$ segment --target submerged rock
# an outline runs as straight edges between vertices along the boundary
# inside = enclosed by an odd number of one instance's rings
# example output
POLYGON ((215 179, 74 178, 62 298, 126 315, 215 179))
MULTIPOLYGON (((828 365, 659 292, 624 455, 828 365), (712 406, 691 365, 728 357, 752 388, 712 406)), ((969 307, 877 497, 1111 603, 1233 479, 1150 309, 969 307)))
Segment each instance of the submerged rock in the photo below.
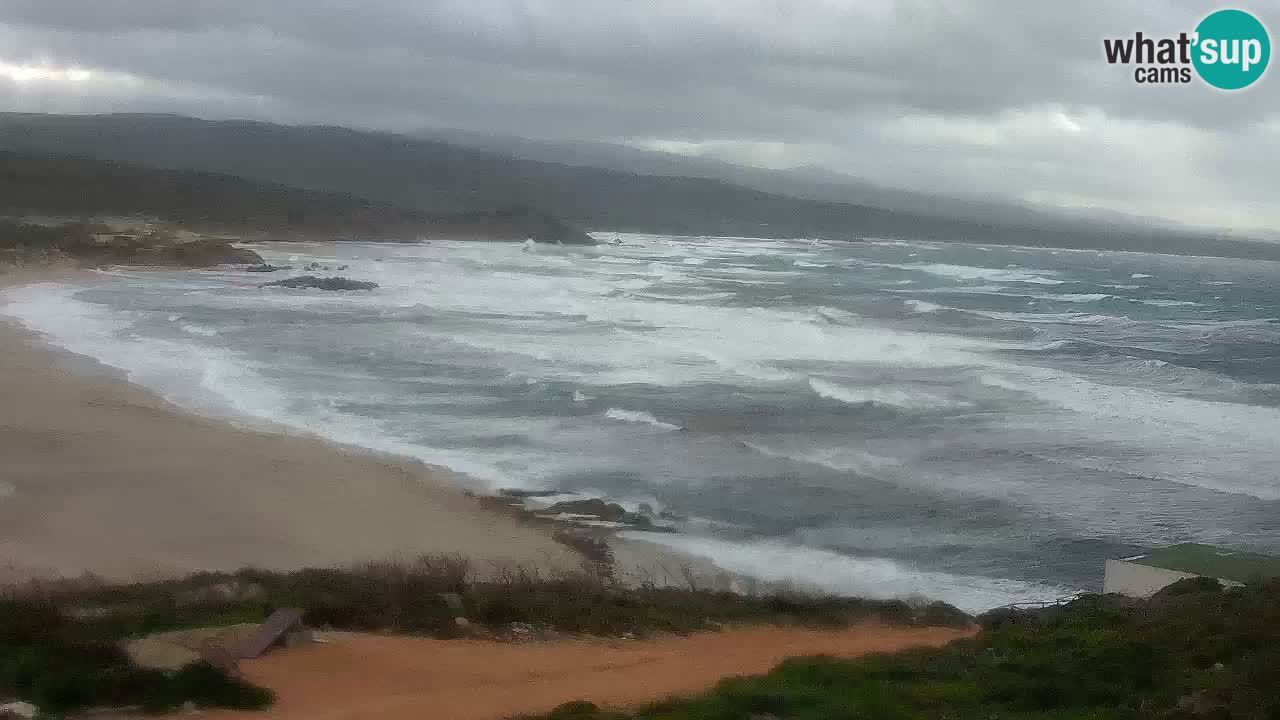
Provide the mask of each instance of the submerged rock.
POLYGON ((330 291, 353 290, 372 290, 379 287, 377 283, 366 281, 359 281, 340 276, 324 277, 306 275, 263 283, 260 287, 312 288, 330 291))
POLYGON ((633 529, 657 532, 676 532, 674 527, 656 524, 650 514, 629 512, 619 504, 608 502, 598 498, 561 501, 539 512, 544 515, 562 515, 584 517, 591 517, 604 521, 627 526, 633 529))
POLYGON ((559 514, 590 515, 606 521, 623 522, 629 515, 623 507, 615 503, 609 503, 597 498, 564 501, 553 504, 545 512, 559 514))
POLYGON ((566 493, 561 490, 531 489, 513 488, 503 488, 498 491, 499 496, 517 498, 530 498, 549 497, 566 493))

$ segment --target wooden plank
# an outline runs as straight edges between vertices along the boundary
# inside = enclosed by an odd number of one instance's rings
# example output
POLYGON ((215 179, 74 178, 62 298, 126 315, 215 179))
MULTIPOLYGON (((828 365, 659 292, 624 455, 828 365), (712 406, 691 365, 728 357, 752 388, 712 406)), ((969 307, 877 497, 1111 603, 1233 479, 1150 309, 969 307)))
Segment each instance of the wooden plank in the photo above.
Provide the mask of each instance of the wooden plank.
POLYGON ((257 658, 275 644, 287 633, 302 626, 303 610, 298 608, 280 608, 273 612, 264 623, 260 625, 257 631, 241 645, 239 656, 246 659, 257 658))

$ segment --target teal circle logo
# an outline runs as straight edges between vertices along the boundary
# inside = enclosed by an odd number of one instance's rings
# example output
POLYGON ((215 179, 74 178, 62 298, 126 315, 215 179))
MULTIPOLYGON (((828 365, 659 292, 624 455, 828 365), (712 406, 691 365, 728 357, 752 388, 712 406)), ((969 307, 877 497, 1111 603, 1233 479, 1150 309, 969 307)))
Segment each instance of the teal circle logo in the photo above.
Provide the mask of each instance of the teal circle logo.
POLYGON ((1208 15, 1197 25, 1192 61, 1199 76, 1208 84, 1221 90, 1235 90, 1247 87, 1259 79, 1266 70, 1270 55, 1270 38, 1264 25, 1250 13, 1235 9, 1223 9, 1208 15))

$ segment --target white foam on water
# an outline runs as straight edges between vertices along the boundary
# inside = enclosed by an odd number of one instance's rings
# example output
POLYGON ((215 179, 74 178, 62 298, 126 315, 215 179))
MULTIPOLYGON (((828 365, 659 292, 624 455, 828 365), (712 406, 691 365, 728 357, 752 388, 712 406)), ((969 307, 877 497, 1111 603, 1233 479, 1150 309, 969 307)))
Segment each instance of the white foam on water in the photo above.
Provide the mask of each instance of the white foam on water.
POLYGON ((941 600, 973 614, 1012 603, 1051 600, 1071 594, 1074 589, 1048 584, 927 571, 887 559, 858 557, 820 548, 809 547, 778 540, 735 542, 692 535, 625 532, 620 535, 626 539, 652 543, 692 557, 707 560, 727 572, 768 582, 843 595, 881 599, 918 599, 941 600))
POLYGON ((733 292, 720 292, 696 294, 664 294, 647 292, 645 293, 635 293, 634 297, 641 299, 648 300, 685 302, 705 302, 730 298, 734 297, 737 294, 733 292))
POLYGON ((1264 500, 1280 500, 1280 478, 1275 475, 1275 458, 1280 457, 1280 408, 1186 397, 1143 387, 1104 384, 1072 373, 1046 368, 1007 365, 983 376, 983 384, 1029 394, 1049 405, 1070 411, 1087 420, 1079 427, 1090 435, 1115 441, 1122 439, 1134 450, 1122 456, 1101 458, 1096 466, 1228 493, 1249 495, 1264 500))
POLYGON ((1022 283, 1048 285, 1063 284, 1067 281, 1055 279, 1056 272, 1048 270, 1013 270, 1005 268, 994 268, 938 263, 897 264, 889 263, 865 263, 866 265, 922 272, 953 280, 1022 283))
MULTIPOLYGON (((449 466, 493 487, 558 487, 559 478, 617 469, 617 447, 683 447, 704 433, 674 433, 680 426, 626 407, 646 407, 646 400, 626 400, 630 383, 679 388, 669 396, 688 399, 691 428, 705 389, 754 399, 806 393, 802 381, 840 403, 886 405, 920 412, 964 406, 965 399, 996 400, 1007 413, 982 415, 983 423, 1007 422, 1023 438, 1097 438, 1125 455, 1095 459, 1105 469, 1266 498, 1275 497, 1276 409, 1243 404, 1249 388, 1234 390, 1243 403, 1221 403, 1104 384, 1086 377, 1002 364, 1004 349, 1045 350, 1063 346, 1064 337, 1137 335, 1155 325, 1099 313, 1110 305, 1079 305, 1080 312, 1028 313, 964 310, 991 318, 1064 327, 1035 327, 1033 344, 996 341, 963 327, 927 333, 916 329, 951 317, 866 317, 845 309, 813 307, 814 289, 830 292, 829 273, 804 272, 793 264, 798 247, 808 261, 868 267, 875 263, 847 261, 847 246, 813 249, 809 241, 742 241, 711 238, 688 242, 644 235, 646 246, 585 250, 539 247, 539 254, 521 253, 519 246, 461 242, 406 246, 339 246, 332 252, 362 254, 346 275, 381 283, 379 294, 257 292, 255 277, 234 273, 112 279, 116 290, 128 282, 157 300, 171 294, 183 304, 244 316, 257 312, 349 328, 352 316, 386 324, 388 334, 374 339, 412 362, 458 362, 472 373, 493 371, 499 390, 476 397, 490 403, 509 390, 529 417, 490 419, 468 413, 465 389, 453 399, 423 397, 413 429, 374 417, 344 415, 306 387, 255 361, 257 347, 232 352, 241 334, 182 336, 177 314, 168 328, 76 299, 74 288, 62 296, 18 298, 32 325, 174 398, 206 396, 239 412, 349 443, 449 466), (610 413, 557 418, 526 409, 543 398, 560 412, 571 412, 584 389, 609 398, 610 413), (995 381, 989 394, 972 382, 975 367, 995 381), (496 439, 490 447, 467 443, 476 437, 496 439), (580 448, 607 448, 614 447, 589 458, 580 448), (722 292, 730 283, 743 286, 741 292, 722 292), (154 331, 172 339, 138 337, 154 331)), ((849 437, 793 438, 765 432, 748 447, 765 454, 868 475, 897 485, 1026 499, 1049 492, 1037 478, 970 473, 919 462, 920 446, 849 437)), ((899 273, 865 273, 874 293, 1016 294, 1049 291, 1066 282, 1066 271, 908 263, 887 267, 926 272, 901 281, 899 273), (927 287, 919 292, 892 289, 893 282, 927 287)), ((781 556, 815 550, 792 544, 764 547, 746 544, 758 562, 777 562, 777 573, 811 581, 833 571, 848 588, 870 577, 910 589, 974 585, 990 599, 999 581, 932 573, 913 581, 908 566, 834 554, 789 561, 781 556)), ((1172 372, 1157 364, 1115 369, 1116 383, 1172 372)), ((1252 335, 1275 329, 1264 320, 1222 322, 1252 335)), ((1068 523, 1070 502, 1052 494, 1055 519, 1068 523)), ((1115 488, 1100 485, 1091 508, 1107 508, 1115 488)), ((903 306, 928 314, 945 306, 908 299, 903 306)), ((385 394, 361 388, 358 401, 379 406, 385 394)), ((661 480, 675 486, 700 480, 673 472, 661 480)), ((316 383, 338 396, 337 375, 316 383)), ((1219 325, 1196 323, 1206 343, 1219 325)), ((1153 507, 1140 499, 1133 502, 1135 516, 1153 507)), ((737 461, 774 462, 742 452, 737 461)), ((409 413, 414 403, 384 405, 409 413)), ((1083 489, 1071 487, 1060 494, 1077 498, 1083 489)))
POLYGON ((931 313, 946 309, 944 306, 920 300, 912 299, 908 299, 903 301, 905 305, 911 308, 914 312, 921 313, 931 313))
POLYGON ((662 421, 647 412, 614 408, 610 408, 604 415, 611 419, 625 422, 643 424, 665 431, 681 430, 681 426, 662 421))
POLYGON ((1164 299, 1144 299, 1138 301, 1144 304, 1159 307, 1200 307, 1201 303, 1190 301, 1184 301, 1164 299))
MULTIPOLYGON (((517 354, 537 361, 537 367, 528 368, 541 376, 597 386, 633 382, 673 385, 731 380, 725 373, 775 383, 793 377, 775 367, 780 361, 880 363, 928 367, 972 364, 975 354, 999 345, 979 338, 900 330, 861 321, 841 326, 819 321, 808 311, 776 306, 730 307, 714 303, 723 296, 704 292, 687 298, 671 292, 617 293, 617 284, 586 272, 568 276, 510 272, 493 267, 482 273, 458 273, 454 268, 430 266, 372 278, 384 284, 384 304, 415 309, 425 316, 443 313, 531 319, 539 322, 472 322, 460 333, 456 324, 437 330, 428 323, 417 328, 424 339, 503 354, 517 354), (549 326, 551 320, 564 321, 566 326, 549 326)), ((673 277, 682 283, 689 277, 679 272, 673 277)), ((463 247, 448 252, 478 252, 463 247)), ((776 273, 748 270, 768 277, 776 273)), ((746 284, 759 285, 758 275, 746 284)))
POLYGON ((903 386, 854 386, 844 385, 818 378, 810 378, 808 382, 812 390, 821 397, 853 405, 863 405, 870 404, 888 406, 904 410, 935 410, 948 408, 954 406, 947 398, 928 392, 903 386))
POLYGON ((85 289, 71 285, 43 283, 0 291, 0 313, 16 318, 26 326, 41 333, 51 345, 95 359, 109 367, 123 371, 130 381, 149 388, 173 403, 195 411, 266 426, 287 428, 345 444, 398 455, 451 468, 492 487, 537 481, 538 473, 522 476, 492 462, 488 455, 411 443, 394 435, 375 420, 336 411, 326 402, 301 406, 278 386, 266 379, 253 361, 239 353, 197 343, 144 337, 133 333, 130 314, 79 300, 74 296, 85 289))
POLYGON ((1134 273, 1130 275, 1130 279, 1143 279, 1152 278, 1153 276, 1149 274, 1139 273, 1134 273))
POLYGON ((1125 300, 1114 295, 1098 293, 1065 293, 1061 294, 1035 294, 1031 296, 1040 299, 1054 301, 1081 303, 1085 303, 1098 302, 1108 300, 1125 300))
POLYGON ((839 447, 810 446, 798 448, 774 448, 761 443, 743 441, 743 445, 767 457, 787 459, 820 466, 841 472, 855 472, 867 476, 881 478, 885 471, 901 467, 904 463, 903 458, 880 455, 846 445, 839 447))
POLYGON ((10 289, 0 296, 6 300, 0 312, 15 317, 25 325, 43 334, 50 343, 74 353, 94 358, 106 365, 124 371, 130 380, 151 388, 172 402, 219 414, 237 413, 257 418, 273 420, 275 408, 286 405, 286 399, 252 370, 252 365, 234 351, 189 342, 145 337, 132 332, 133 320, 128 312, 111 312, 107 308, 79 300, 74 296, 83 289, 68 285, 44 283, 10 289))

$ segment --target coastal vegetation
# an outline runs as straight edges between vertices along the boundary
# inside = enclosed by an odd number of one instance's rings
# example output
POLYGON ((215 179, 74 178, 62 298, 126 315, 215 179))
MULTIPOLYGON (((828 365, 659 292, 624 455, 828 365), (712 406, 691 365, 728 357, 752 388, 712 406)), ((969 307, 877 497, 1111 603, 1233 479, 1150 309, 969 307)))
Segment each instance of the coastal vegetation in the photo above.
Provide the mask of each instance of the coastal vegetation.
POLYGON ((866 619, 918 626, 966 625, 971 618, 951 606, 783 593, 753 596, 700 587, 694 582, 683 586, 625 585, 605 573, 586 571, 552 576, 515 568, 476 568, 464 559, 450 556, 425 556, 411 562, 387 562, 349 569, 311 569, 283 573, 249 569, 234 573, 202 573, 182 579, 126 584, 101 583, 86 579, 21 586, 0 595, 0 699, 9 694, 55 712, 102 706, 135 705, 159 711, 192 702, 201 707, 262 707, 270 696, 201 663, 172 674, 138 667, 119 649, 122 641, 159 632, 263 621, 276 607, 300 607, 308 624, 315 628, 391 632, 439 638, 467 637, 503 640, 570 635, 590 635, 622 638, 713 630, 735 625, 766 624, 835 627, 866 619))
MULTIPOLYGON (((24 698, 53 713, 102 706, 135 706, 153 712, 180 706, 258 708, 269 704, 271 695, 202 662, 171 673, 137 667, 118 647, 122 640, 163 631, 261 621, 276 607, 299 607, 312 627, 512 641, 580 635, 628 638, 660 633, 684 633, 763 623, 833 628, 867 618, 899 625, 968 625, 973 619, 950 606, 785 594, 750 596, 696 587, 623 586, 606 575, 588 572, 550 576, 514 569, 477 572, 464 559, 426 555, 412 562, 370 564, 359 568, 197 574, 183 579, 119 585, 80 580, 15 587, 0 602, 0 694, 24 698)), ((729 678, 701 696, 671 699, 624 713, 577 701, 560 707, 540 720, 704 720, 888 718, 1239 718, 1271 720, 1280 714, 1280 579, 1228 590, 1209 579, 1178 582, 1147 602, 1113 595, 1085 595, 1065 605, 1032 610, 1000 609, 979 617, 980 633, 945 647, 846 659, 823 657, 788 659, 765 676, 729 678)))
POLYGON ((237 247, 229 240, 176 232, 166 227, 117 228, 101 223, 71 223, 48 225, 28 223, 0 222, 0 266, 19 267, 34 267, 63 264, 87 266, 112 265, 136 265, 166 267, 210 267, 224 264, 263 265, 263 259, 252 250, 237 247))
POLYGON ((545 716, 541 720, 816 720, 938 718, 1008 719, 1205 718, 1272 720, 1280 716, 1280 579, 1237 589, 1221 589, 1216 581, 1199 578, 1172 585, 1148 602, 1116 596, 1086 595, 1064 606, 1031 611, 999 610, 980 617, 983 629, 976 637, 941 648, 851 659, 791 658, 764 676, 727 679, 702 696, 664 701, 632 712, 612 712, 585 702, 570 703, 545 716))

